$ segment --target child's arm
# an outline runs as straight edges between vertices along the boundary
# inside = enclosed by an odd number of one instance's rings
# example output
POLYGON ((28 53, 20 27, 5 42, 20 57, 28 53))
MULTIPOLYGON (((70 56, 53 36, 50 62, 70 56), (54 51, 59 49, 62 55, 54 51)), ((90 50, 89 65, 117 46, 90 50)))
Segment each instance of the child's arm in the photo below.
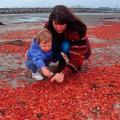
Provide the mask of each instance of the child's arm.
POLYGON ((47 78, 52 77, 53 73, 46 67, 42 67, 41 70, 44 76, 49 77, 47 78))

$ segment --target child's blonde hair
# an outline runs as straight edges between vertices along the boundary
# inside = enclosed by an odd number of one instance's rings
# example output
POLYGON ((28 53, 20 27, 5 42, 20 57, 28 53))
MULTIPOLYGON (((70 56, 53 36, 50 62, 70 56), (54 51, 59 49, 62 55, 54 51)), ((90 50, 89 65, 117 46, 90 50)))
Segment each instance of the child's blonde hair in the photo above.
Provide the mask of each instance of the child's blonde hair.
POLYGON ((46 43, 52 41, 52 34, 48 29, 44 28, 37 34, 36 39, 36 40, 39 44, 44 41, 46 43))

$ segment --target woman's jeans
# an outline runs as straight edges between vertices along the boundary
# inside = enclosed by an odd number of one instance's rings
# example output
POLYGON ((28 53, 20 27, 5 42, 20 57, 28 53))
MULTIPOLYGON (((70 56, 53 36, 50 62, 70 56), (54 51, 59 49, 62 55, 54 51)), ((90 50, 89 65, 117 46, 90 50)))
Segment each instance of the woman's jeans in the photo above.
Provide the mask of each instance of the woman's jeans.
POLYGON ((61 52, 65 53, 69 58, 69 56, 70 42, 69 40, 62 40, 61 44, 53 43, 53 62, 55 59, 55 61, 59 60, 58 61, 60 60, 62 56, 61 57, 61 52))
POLYGON ((32 60, 27 60, 25 63, 26 67, 32 71, 32 73, 36 73, 38 69, 35 64, 34 64, 32 60))
POLYGON ((53 45, 54 50, 53 48, 53 61, 55 58, 56 62, 58 59, 59 62, 56 72, 61 72, 62 69, 66 66, 66 62, 63 57, 62 58, 61 52, 65 53, 68 57, 69 59, 69 53, 70 45, 70 41, 66 40, 62 40, 62 41, 61 45, 55 48, 54 47, 54 46, 53 45), (58 47, 59 47, 59 48, 58 49, 58 47))
POLYGON ((61 45, 61 52, 66 53, 64 54, 69 55, 70 43, 71 42, 67 40, 63 40, 62 44, 61 45))

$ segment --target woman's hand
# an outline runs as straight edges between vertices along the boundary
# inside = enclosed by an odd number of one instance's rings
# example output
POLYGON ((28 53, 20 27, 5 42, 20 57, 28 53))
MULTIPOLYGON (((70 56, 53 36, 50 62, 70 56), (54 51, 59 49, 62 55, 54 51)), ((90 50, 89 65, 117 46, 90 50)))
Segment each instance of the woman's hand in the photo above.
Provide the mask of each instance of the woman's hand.
POLYGON ((64 75, 61 71, 61 73, 57 73, 52 77, 51 82, 56 81, 60 83, 61 81, 62 83, 64 79, 64 75))
POLYGON ((43 67, 41 70, 44 76, 48 77, 48 78, 52 77, 53 73, 49 70, 48 69, 47 67, 43 67))

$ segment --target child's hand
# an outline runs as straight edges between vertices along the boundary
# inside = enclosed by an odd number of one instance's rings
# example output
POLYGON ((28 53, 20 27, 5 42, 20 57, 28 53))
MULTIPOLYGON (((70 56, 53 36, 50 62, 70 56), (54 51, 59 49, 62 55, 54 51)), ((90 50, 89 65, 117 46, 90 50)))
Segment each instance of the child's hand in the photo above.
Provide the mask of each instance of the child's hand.
POLYGON ((47 67, 44 67, 40 70, 42 70, 43 75, 49 78, 50 76, 51 78, 53 74, 50 70, 49 71, 47 67))

